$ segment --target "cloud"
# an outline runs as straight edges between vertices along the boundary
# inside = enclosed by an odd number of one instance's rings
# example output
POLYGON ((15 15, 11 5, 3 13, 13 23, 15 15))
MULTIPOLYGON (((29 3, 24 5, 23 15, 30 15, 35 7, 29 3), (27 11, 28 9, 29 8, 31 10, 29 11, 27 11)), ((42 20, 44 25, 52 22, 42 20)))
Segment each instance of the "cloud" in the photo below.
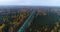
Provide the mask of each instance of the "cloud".
POLYGON ((30 5, 37 6, 60 6, 60 0, 0 0, 0 5, 27 5, 32 6, 30 5))
POLYGON ((20 1, 14 0, 0 0, 0 5, 13 5, 18 3, 20 1))

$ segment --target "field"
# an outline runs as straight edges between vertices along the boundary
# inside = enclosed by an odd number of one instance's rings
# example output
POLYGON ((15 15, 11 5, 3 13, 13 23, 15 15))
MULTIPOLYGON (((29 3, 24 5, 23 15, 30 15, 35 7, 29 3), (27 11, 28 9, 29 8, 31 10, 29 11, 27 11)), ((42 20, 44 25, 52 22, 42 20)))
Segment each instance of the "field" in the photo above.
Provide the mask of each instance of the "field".
POLYGON ((38 9, 36 14, 35 14, 34 18, 31 23, 29 27, 25 28, 27 29, 26 32, 60 32, 60 14, 59 16, 60 11, 59 13, 60 10, 56 8, 51 8, 50 10, 50 8, 46 10, 46 7, 45 9, 41 8, 39 9, 38 9))

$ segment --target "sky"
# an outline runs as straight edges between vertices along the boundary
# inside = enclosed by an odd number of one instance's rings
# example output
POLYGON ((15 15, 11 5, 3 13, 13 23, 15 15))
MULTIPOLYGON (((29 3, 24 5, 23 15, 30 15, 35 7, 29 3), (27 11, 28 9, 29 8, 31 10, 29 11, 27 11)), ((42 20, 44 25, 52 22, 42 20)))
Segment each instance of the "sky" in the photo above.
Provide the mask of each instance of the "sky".
POLYGON ((20 5, 31 6, 60 6, 60 0, 0 0, 0 5, 20 5))

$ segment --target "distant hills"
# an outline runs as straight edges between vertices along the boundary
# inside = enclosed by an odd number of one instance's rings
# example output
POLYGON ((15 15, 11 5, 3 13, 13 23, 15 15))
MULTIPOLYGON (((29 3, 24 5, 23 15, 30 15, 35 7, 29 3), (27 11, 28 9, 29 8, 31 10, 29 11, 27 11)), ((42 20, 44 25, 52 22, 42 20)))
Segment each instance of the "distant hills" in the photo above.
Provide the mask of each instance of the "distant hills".
POLYGON ((59 6, 15 6, 12 5, 8 6, 0 6, 0 8, 60 8, 59 6))

